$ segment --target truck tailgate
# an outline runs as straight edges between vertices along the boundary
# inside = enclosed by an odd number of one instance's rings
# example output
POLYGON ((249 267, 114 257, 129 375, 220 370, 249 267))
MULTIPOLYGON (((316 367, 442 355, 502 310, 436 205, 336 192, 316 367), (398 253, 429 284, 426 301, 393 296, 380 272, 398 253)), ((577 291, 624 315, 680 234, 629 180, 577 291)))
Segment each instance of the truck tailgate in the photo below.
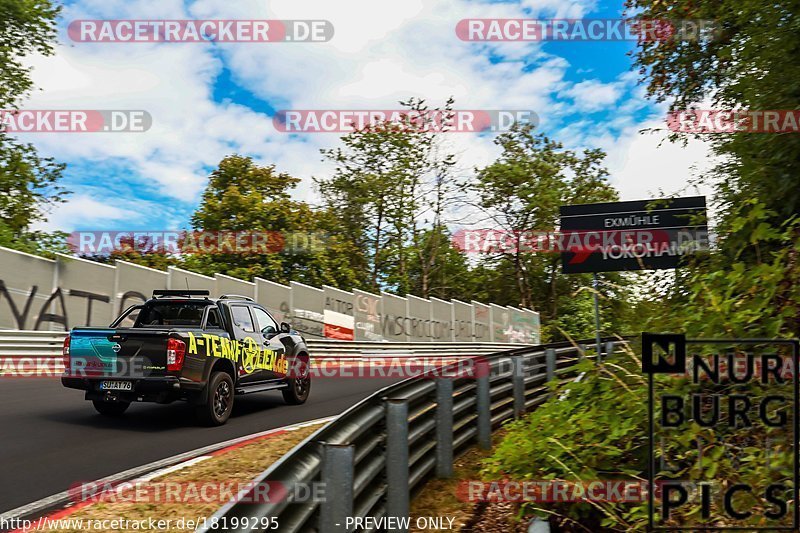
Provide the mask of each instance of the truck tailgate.
POLYGON ((169 335, 169 330, 151 330, 128 328, 113 329, 107 328, 76 328, 71 331, 70 348, 70 366, 67 370, 72 376, 134 378, 139 378, 166 375, 166 346, 169 335))

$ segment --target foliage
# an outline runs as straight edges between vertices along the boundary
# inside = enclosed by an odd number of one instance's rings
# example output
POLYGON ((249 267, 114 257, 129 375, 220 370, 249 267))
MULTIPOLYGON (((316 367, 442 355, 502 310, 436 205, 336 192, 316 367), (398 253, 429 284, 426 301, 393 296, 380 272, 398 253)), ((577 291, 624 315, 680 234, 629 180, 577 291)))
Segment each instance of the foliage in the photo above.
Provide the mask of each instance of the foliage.
POLYGON ((61 8, 49 0, 0 0, 0 109, 14 107, 20 98, 29 92, 33 86, 30 76, 30 68, 23 65, 22 59, 31 54, 52 55, 52 45, 56 37, 56 20, 61 8))
POLYGON ((250 157, 234 155, 223 159, 211 175, 200 205, 192 217, 192 224, 197 231, 231 231, 266 232, 286 244, 282 249, 267 253, 260 252, 200 254, 184 257, 182 266, 207 274, 217 272, 249 280, 256 276, 282 283, 292 280, 316 285, 329 284, 345 288, 353 287, 356 279, 355 272, 347 268, 349 255, 354 252, 353 244, 345 241, 333 233, 335 226, 331 214, 326 210, 314 210, 309 204, 292 199, 293 190, 300 180, 285 173, 279 173, 274 166, 257 166, 250 157))
MULTIPOLYGON (((629 351, 598 366, 588 359, 577 364, 576 371, 582 374, 584 379, 550 384, 552 398, 523 419, 506 424, 506 436, 484 463, 482 477, 486 480, 530 481, 535 480, 559 480, 569 482, 604 480, 613 481, 625 480, 640 487, 647 477, 648 445, 647 383, 641 371, 639 358, 629 351)), ((697 481, 726 480, 727 486, 740 482, 762 488, 766 479, 785 479, 792 476, 791 450, 778 447, 787 437, 773 428, 735 428, 731 426, 704 428, 693 422, 687 430, 658 441, 657 448, 658 477, 697 481), (701 457, 697 452, 700 443, 709 447, 709 453, 701 457), (764 446, 764 438, 776 443, 771 451, 764 446)), ((623 502, 596 501, 549 503, 525 503, 523 513, 535 512, 544 516, 555 514, 569 531, 644 531, 647 525, 647 499, 623 502)), ((697 391, 685 378, 661 375, 654 377, 659 391, 687 397, 690 390, 697 391)), ((680 510, 673 526, 697 520, 680 510)), ((755 512, 748 525, 756 525, 762 517, 755 512)))
MULTIPOLYGON (((448 239, 443 239, 446 221, 442 218, 454 186, 449 176, 455 157, 443 150, 440 140, 441 131, 387 122, 368 126, 341 137, 343 147, 321 151, 325 157, 336 165, 333 175, 329 178, 316 180, 324 204, 337 218, 342 236, 354 244, 355 252, 349 259, 353 270, 366 273, 360 287, 372 291, 389 289, 401 294, 409 293, 414 286, 419 287, 419 296, 431 295, 433 269, 447 253, 448 239)), ((448 100, 443 109, 430 110, 423 100, 411 99, 400 104, 409 112, 423 116, 435 110, 447 115, 452 113, 453 99, 448 100)), ((453 281, 440 279, 439 284, 451 285, 453 281)), ((440 277, 447 270, 438 268, 437 272, 440 277)))
MULTIPOLYGON (((652 313, 649 328, 655 330, 672 330, 681 331, 692 337, 796 337, 800 327, 800 288, 796 282, 800 277, 800 267, 797 256, 800 239, 797 219, 792 219, 778 227, 771 225, 775 212, 765 208, 763 202, 753 199, 739 206, 736 217, 730 217, 734 225, 726 238, 723 252, 718 251, 700 259, 677 274, 677 280, 661 282, 665 297, 661 306, 680 309, 679 313, 652 313)), ((649 302, 643 305, 653 307, 657 302, 649 302)))
MULTIPOLYGON (((706 39, 690 40, 642 41, 634 55, 650 96, 669 103, 671 110, 683 110, 698 107, 723 109, 778 110, 797 110, 800 66, 796 60, 796 52, 800 46, 800 19, 796 2, 787 0, 766 3, 749 0, 628 0, 628 6, 637 17, 646 20, 704 19, 712 22, 716 31, 706 39)), ((800 172, 800 137, 793 134, 760 134, 737 132, 728 134, 705 136, 722 162, 706 176, 717 188, 717 201, 723 225, 741 213, 740 205, 755 197, 773 214, 768 223, 776 227, 800 211, 800 190, 797 186, 797 176, 800 172)))
MULTIPOLYGON (((619 197, 607 180, 608 172, 603 166, 605 155, 601 150, 585 150, 582 154, 565 149, 560 143, 534 131, 533 126, 517 124, 509 131, 498 136, 496 142, 503 150, 496 161, 477 171, 477 178, 470 188, 478 195, 478 203, 490 225, 505 232, 552 232, 558 226, 561 205, 613 201, 619 197)), ((484 261, 485 274, 501 279, 504 283, 491 282, 492 289, 506 292, 491 294, 490 301, 536 309, 542 312, 542 322, 548 325, 542 337, 549 340, 564 338, 563 331, 579 336, 592 336, 594 329, 591 277, 583 275, 562 275, 560 256, 556 253, 533 253, 523 250, 502 251, 484 261)), ((604 302, 610 301, 603 295, 612 287, 619 289, 622 285, 618 274, 605 274, 600 292, 604 302)))
MULTIPOLYGON (((53 159, 40 157, 32 145, 17 142, 2 131, 0 126, 0 245, 32 253, 50 255, 55 251, 66 251, 66 247, 58 242, 64 236, 58 233, 52 234, 31 229, 32 224, 46 220, 47 211, 54 205, 64 201, 67 191, 59 185, 65 165, 56 163, 53 159)), ((0 0, 0 109, 13 109, 17 107, 19 100, 29 93, 33 86, 29 69, 22 64, 23 58, 31 54, 51 55, 56 36, 56 17, 61 9, 48 0, 0 0)))

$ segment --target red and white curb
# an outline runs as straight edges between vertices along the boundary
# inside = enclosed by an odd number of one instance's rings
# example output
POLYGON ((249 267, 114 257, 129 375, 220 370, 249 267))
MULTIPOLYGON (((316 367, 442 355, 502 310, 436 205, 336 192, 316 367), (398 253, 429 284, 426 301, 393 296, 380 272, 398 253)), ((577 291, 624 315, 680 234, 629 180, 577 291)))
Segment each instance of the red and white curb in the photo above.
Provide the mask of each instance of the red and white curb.
MULTIPOLYGON (((174 472, 261 440, 265 440, 310 426, 329 422, 337 417, 331 416, 281 427, 233 439, 180 454, 131 469, 94 481, 95 486, 109 486, 123 482, 146 482, 166 474, 174 472)), ((34 529, 38 522, 45 519, 56 520, 67 516, 86 506, 91 505, 93 501, 73 502, 73 492, 64 491, 0 514, 0 522, 4 521, 8 522, 15 518, 35 517, 32 521, 34 529), (40 516, 42 512, 59 507, 62 508, 52 513, 40 516)))

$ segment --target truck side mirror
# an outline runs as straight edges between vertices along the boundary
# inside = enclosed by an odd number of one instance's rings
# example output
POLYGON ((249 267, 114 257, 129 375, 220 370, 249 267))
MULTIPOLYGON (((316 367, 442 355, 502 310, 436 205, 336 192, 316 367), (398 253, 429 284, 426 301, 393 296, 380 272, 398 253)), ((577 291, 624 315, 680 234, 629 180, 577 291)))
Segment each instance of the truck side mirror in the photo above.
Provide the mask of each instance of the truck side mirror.
POLYGON ((280 332, 283 333, 290 333, 291 330, 291 326, 286 322, 281 322, 280 327, 280 332))

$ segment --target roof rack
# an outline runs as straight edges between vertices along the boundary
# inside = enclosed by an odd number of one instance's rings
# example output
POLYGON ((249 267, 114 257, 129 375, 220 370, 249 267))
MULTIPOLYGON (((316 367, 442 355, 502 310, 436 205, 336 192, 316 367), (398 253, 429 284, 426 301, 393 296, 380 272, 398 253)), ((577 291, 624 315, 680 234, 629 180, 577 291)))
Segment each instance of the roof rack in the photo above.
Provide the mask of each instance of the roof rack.
POLYGON ((162 290, 158 289, 152 291, 153 298, 162 297, 171 297, 175 296, 182 297, 201 296, 205 296, 207 299, 211 292, 207 290, 162 290))
POLYGON ((251 297, 246 296, 242 295, 232 294, 224 294, 226 295, 221 295, 219 298, 220 300, 225 299, 239 299, 254 302, 255 300, 251 297))

